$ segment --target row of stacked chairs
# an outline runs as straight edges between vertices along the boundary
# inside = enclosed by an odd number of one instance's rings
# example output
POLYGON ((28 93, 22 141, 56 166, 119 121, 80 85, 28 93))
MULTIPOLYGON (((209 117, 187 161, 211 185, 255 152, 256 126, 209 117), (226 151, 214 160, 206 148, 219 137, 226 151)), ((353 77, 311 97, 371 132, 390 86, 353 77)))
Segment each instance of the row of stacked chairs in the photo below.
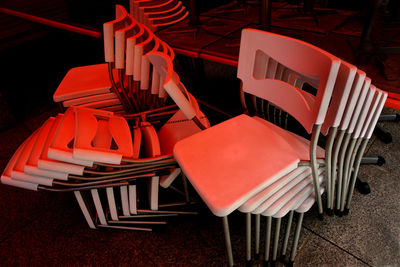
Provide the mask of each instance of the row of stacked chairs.
POLYGON ((272 263, 287 255, 289 239, 293 235, 292 248, 288 262, 293 265, 304 215, 316 201, 319 218, 323 218, 324 205, 328 214, 348 214, 361 159, 367 143, 371 136, 387 97, 387 93, 375 87, 363 71, 323 50, 302 41, 268 32, 246 28, 242 32, 237 76, 241 81, 241 100, 245 113, 178 142, 174 148, 174 157, 193 186, 213 213, 222 218, 223 222, 229 267, 234 264, 229 230, 228 215, 235 211, 245 212, 246 246, 246 260, 248 264, 260 255, 260 225, 261 215, 266 218, 265 247, 263 258, 265 264, 272 263), (288 217, 279 257, 281 221, 284 217, 288 217), (293 124, 301 127, 307 134, 302 136, 284 128, 288 126, 300 133, 293 124), (294 213, 299 213, 299 218, 293 234, 291 235, 294 213), (254 259, 252 236, 252 214, 255 218, 254 259), (327 136, 325 148, 319 146, 320 135, 327 136), (325 205, 321 197, 325 191, 327 196, 325 205), (275 219, 275 233, 271 232, 273 219, 275 219))

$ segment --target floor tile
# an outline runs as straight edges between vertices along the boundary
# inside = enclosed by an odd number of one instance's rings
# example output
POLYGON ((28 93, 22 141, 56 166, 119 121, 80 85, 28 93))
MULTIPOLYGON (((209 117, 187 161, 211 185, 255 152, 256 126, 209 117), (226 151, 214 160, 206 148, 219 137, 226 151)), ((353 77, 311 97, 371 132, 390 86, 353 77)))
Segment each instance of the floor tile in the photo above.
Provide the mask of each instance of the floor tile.
POLYGON ((363 262, 359 260, 355 257, 327 241, 311 233, 308 240, 303 245, 300 249, 295 258, 294 266, 356 266, 369 266, 363 262))
POLYGON ((89 229, 81 214, 78 206, 72 194, 57 194, 62 197, 58 198, 58 209, 48 209, 36 220, 11 236, 0 244, 2 263, 11 266, 46 265, 58 265, 75 266, 79 265, 92 266, 156 266, 152 259, 143 253, 143 249, 138 246, 137 232, 118 230, 93 230, 89 229), (4 257, 7 255, 14 255, 11 257, 4 257))
POLYGON ((400 227, 398 223, 400 219, 400 213, 397 211, 400 204, 400 189, 399 176, 392 175, 380 167, 372 166, 362 166, 359 175, 368 182, 371 188, 371 193, 367 195, 362 195, 355 191, 350 208, 350 212, 348 216, 340 217, 336 216, 332 217, 326 217, 319 227, 315 228, 315 232, 339 247, 371 265, 376 266, 394 266, 400 264, 398 255, 400 255, 400 227))

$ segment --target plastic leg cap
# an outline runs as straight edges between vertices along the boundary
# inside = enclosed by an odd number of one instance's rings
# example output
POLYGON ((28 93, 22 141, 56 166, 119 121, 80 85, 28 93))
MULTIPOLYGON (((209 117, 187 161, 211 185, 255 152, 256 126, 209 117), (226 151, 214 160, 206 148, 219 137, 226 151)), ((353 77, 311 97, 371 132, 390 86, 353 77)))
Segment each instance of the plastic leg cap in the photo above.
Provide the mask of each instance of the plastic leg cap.
POLYGON ((327 209, 326 212, 328 216, 333 216, 334 214, 334 213, 333 209, 327 209))
POLYGON ((346 217, 349 213, 349 208, 346 208, 343 212, 343 213, 346 217))
POLYGON ((335 209, 334 211, 335 215, 341 217, 342 216, 342 212, 338 209, 335 209))

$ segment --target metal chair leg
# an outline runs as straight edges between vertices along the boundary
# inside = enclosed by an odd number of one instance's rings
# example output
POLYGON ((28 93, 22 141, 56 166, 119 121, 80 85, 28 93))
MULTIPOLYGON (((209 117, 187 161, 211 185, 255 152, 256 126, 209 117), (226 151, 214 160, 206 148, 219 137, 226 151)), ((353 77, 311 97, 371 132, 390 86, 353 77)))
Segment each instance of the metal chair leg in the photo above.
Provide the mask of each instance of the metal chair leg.
POLYGON ((260 224, 261 216, 260 214, 256 214, 255 217, 255 259, 257 260, 259 259, 259 255, 260 239, 260 224))
POLYGON ((229 266, 233 266, 234 264, 232 250, 230 235, 228 219, 227 216, 223 216, 225 217, 222 217, 223 225, 225 240, 226 248, 228 259, 228 264, 229 266))
POLYGON ((249 264, 251 261, 251 213, 249 212, 250 213, 246 213, 246 265, 250 265, 249 264))
POLYGON ((264 265, 267 266, 270 259, 270 244, 271 234, 272 218, 271 216, 267 216, 266 230, 265 245, 265 246, 264 265))
POLYGON ((288 222, 287 223, 285 235, 282 248, 282 253, 281 251, 282 258, 284 258, 286 254, 287 247, 290 234, 291 226, 292 224, 294 211, 292 210, 289 214, 288 222))
POLYGON ((302 223, 303 221, 304 213, 300 213, 299 216, 298 222, 297 222, 293 245, 290 258, 290 263, 293 264, 295 256, 296 256, 298 242, 299 240, 302 223))
POLYGON ((277 218, 276 220, 275 231, 274 244, 273 248, 272 261, 274 262, 276 261, 278 248, 279 238, 281 223, 281 218, 277 218))

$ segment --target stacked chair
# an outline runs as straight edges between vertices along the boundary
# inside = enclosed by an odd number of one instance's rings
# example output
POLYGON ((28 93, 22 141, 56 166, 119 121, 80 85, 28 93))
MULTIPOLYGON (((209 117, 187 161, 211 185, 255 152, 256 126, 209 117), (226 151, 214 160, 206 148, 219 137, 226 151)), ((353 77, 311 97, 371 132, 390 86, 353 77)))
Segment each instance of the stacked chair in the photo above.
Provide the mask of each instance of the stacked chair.
POLYGON ((227 216, 236 210, 246 213, 246 260, 249 264, 252 258, 251 225, 251 214, 256 214, 255 245, 255 254, 259 255, 260 231, 260 215, 266 216, 265 263, 277 260, 281 223, 282 218, 288 214, 288 221, 281 251, 282 256, 286 255, 294 212, 299 213, 289 262, 293 263, 295 256, 304 214, 317 202, 319 217, 323 216, 322 192, 327 191, 327 211, 348 209, 350 203, 358 168, 365 146, 386 98, 386 93, 374 87, 364 73, 353 66, 316 47, 301 41, 271 33, 252 29, 244 29, 242 35, 239 58, 238 75, 242 83, 241 100, 246 112, 256 116, 241 115, 186 138, 175 145, 174 156, 188 179, 210 209, 217 216, 222 217, 229 265, 233 265, 232 247, 227 216), (288 121, 297 121, 311 136, 310 140, 274 125, 287 126, 288 121), (318 146, 320 134, 327 135, 325 149, 318 146), (271 232, 272 218, 276 218, 276 225, 273 237, 271 232), (347 131, 349 136, 342 140, 347 131))
POLYGON ((88 224, 90 228, 104 227, 151 231, 153 226, 167 223, 159 220, 146 221, 142 218, 154 218, 195 213, 190 211, 180 210, 165 210, 166 207, 184 205, 190 201, 184 178, 183 191, 171 185, 181 172, 172 156, 172 149, 175 142, 210 126, 208 120, 200 110, 195 98, 189 94, 173 69, 174 52, 166 43, 159 39, 144 25, 138 22, 121 7, 117 5, 117 20, 104 24, 104 37, 106 61, 105 68, 98 72, 97 65, 83 67, 91 70, 92 75, 87 75, 85 71, 75 76, 70 72, 79 72, 79 68, 70 70, 54 94, 54 99, 67 92, 65 84, 71 85, 71 95, 86 97, 76 97, 71 105, 66 100, 62 103, 68 110, 49 119, 20 146, 11 159, 1 178, 3 183, 33 190, 64 191, 73 191, 88 224), (81 99, 91 97, 103 102, 106 94, 114 94, 123 111, 114 112, 105 107, 95 105, 96 109, 91 108, 81 99), (185 201, 174 203, 159 204, 159 186, 163 188, 170 188, 184 195, 185 201), (104 79, 103 74, 107 76, 110 87, 102 93, 93 87, 77 86, 90 80, 95 83, 104 79), (165 106, 169 94, 174 105, 165 106))
POLYGON ((115 55, 126 54, 122 45, 114 45, 114 36, 117 31, 122 31, 133 23, 132 17, 129 17, 127 12, 121 5, 116 5, 116 19, 110 22, 105 23, 103 32, 105 57, 105 63, 72 68, 68 72, 59 85, 53 96, 54 101, 61 104, 64 108, 74 105, 81 105, 90 108, 99 108, 114 111, 123 111, 121 92, 116 88, 114 80, 118 74, 115 66, 120 66, 122 62, 116 61, 122 57, 115 55))
POLYGON ((173 0, 130 0, 130 11, 131 15, 137 19, 141 23, 145 25, 154 32, 163 27, 171 25, 179 22, 183 20, 188 16, 188 12, 184 6, 181 1, 173 0))
POLYGON ((166 53, 173 59, 175 55, 172 49, 163 41, 154 36, 153 31, 130 15, 122 6, 116 5, 116 20, 104 23, 103 28, 105 63, 73 68, 66 74, 53 96, 54 101, 62 104, 64 108, 71 106, 81 106, 102 109, 122 113, 130 114, 161 106, 167 96, 154 72, 150 79, 150 65, 144 54, 153 51, 161 51, 166 53), (151 78, 155 81, 151 82, 151 95, 148 91, 151 78))

